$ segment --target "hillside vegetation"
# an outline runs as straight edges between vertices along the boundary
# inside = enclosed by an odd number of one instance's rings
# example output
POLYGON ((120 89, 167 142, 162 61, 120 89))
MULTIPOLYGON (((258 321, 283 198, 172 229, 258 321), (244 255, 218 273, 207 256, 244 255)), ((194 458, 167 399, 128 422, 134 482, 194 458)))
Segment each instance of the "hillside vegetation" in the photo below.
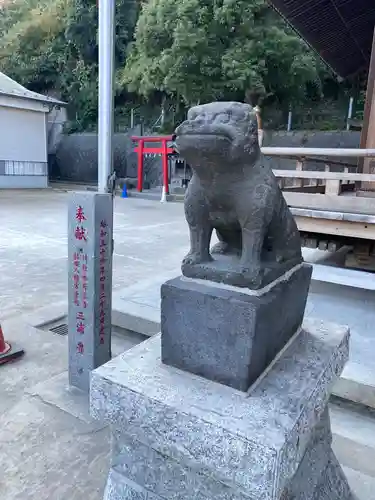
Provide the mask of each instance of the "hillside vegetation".
MULTIPOLYGON (((137 118, 150 123, 160 114, 160 106, 166 109, 166 127, 172 127, 174 122, 182 118, 187 107, 195 103, 218 99, 236 99, 261 104, 269 123, 276 128, 285 121, 288 110, 331 110, 331 118, 342 111, 341 100, 345 109, 347 98, 347 85, 339 86, 317 57, 263 0, 150 0, 142 2, 138 0, 116 0, 116 41, 115 45, 116 89, 116 124, 129 125, 130 108, 135 109, 137 118)), ((97 43, 98 13, 96 0, 15 0, 0 9, 0 70, 32 90, 40 92, 57 91, 63 99, 69 102, 70 130, 89 130, 95 128, 97 119, 98 47, 97 43)))

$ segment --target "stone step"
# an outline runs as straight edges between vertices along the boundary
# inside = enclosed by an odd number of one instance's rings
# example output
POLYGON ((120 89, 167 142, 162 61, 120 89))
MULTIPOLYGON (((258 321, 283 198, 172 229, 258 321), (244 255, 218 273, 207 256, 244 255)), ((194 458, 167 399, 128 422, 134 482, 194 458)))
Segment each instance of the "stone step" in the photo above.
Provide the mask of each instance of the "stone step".
POLYGON ((362 473, 344 466, 343 469, 356 500, 375 500, 375 478, 362 473))
POLYGON ((353 491, 359 500, 375 500, 375 413, 371 410, 367 409, 363 407, 335 400, 330 406, 330 410, 333 438, 333 449, 346 474, 353 491))

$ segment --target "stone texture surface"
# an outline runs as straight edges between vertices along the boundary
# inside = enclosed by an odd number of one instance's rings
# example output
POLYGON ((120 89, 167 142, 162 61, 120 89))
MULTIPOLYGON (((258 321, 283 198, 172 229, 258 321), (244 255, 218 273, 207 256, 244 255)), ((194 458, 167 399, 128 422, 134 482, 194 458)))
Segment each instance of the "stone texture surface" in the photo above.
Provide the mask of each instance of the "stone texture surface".
POLYGON ((183 261, 182 271, 185 276, 201 278, 254 289, 258 289, 282 274, 302 261, 300 238, 296 224, 271 169, 265 165, 260 155, 256 114, 250 105, 237 102, 214 102, 190 108, 186 120, 176 130, 176 145, 179 152, 192 169, 193 174, 185 196, 185 213, 190 232, 190 251, 183 261), (210 252, 230 256, 229 263, 213 261, 211 265, 207 265, 212 259, 209 249, 212 233, 215 228, 219 242, 210 252))
POLYGON ((333 452, 331 450, 329 457, 329 461, 326 468, 324 470, 319 483, 311 500, 356 500, 351 491, 344 473, 333 452))
POLYGON ((226 385, 245 392, 296 332, 303 320, 311 274, 311 266, 305 264, 296 267, 269 287, 256 292, 200 280, 189 280, 183 277, 173 279, 161 286, 161 322, 162 362, 226 385))
POLYGON ((309 319, 303 328, 263 377, 246 394, 163 364, 160 359, 160 337, 154 337, 111 361, 93 372, 91 383, 91 410, 93 417, 111 423, 113 439, 111 472, 107 487, 106 500, 125 498, 223 499, 291 500, 291 496, 284 496, 290 490, 293 495, 293 479, 296 474, 304 475, 313 462, 322 479, 311 486, 312 495, 307 500, 323 500, 328 489, 335 488, 343 493, 342 499, 347 500, 347 484, 331 453, 329 423, 327 416, 327 404, 332 385, 340 374, 347 359, 349 336, 347 328, 309 319))
MULTIPOLYGON (((213 259, 206 262, 196 263, 190 263, 187 259, 182 265, 182 271, 184 276, 195 279, 207 280, 239 287, 257 289, 257 287, 250 286, 247 274, 242 271, 241 256, 236 254, 230 255, 216 254, 213 259)), ((261 263, 261 287, 265 287, 286 272, 295 266, 301 263, 301 258, 295 258, 282 263, 266 261, 261 263)))

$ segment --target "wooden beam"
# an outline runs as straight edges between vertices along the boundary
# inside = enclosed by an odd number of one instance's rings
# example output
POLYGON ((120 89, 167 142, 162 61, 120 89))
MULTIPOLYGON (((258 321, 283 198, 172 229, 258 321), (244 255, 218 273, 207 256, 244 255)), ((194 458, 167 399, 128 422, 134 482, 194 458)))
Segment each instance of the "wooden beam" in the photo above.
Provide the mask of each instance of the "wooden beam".
POLYGON ((355 222, 339 220, 295 216, 297 226, 300 232, 310 233, 325 234, 333 236, 340 236, 363 239, 375 241, 375 224, 368 224, 361 222, 355 222))
MULTIPOLYGON (((363 126, 361 135, 360 148, 372 148, 375 144, 375 28, 374 30, 373 42, 368 77, 364 115, 363 126)), ((362 172, 366 174, 375 173, 375 162, 373 158, 364 158, 359 160, 358 167, 358 172, 362 172)), ((366 182, 360 184, 360 189, 372 191, 375 187, 370 185, 366 182)))
POLYGON ((327 219, 335 221, 340 221, 359 222, 366 224, 371 224, 375 226, 375 216, 368 215, 364 214, 359 214, 344 212, 321 210, 299 208, 293 207, 291 211, 294 217, 307 217, 315 219, 327 219))
POLYGON ((360 149, 356 148, 316 148, 294 147, 262 147, 261 152, 266 156, 274 156, 286 158, 293 157, 297 160, 298 159, 303 160, 307 157, 325 157, 325 163, 330 163, 332 158, 352 158, 371 157, 375 158, 375 148, 360 149))
POLYGON ((340 181, 358 181, 375 182, 375 174, 364 174, 341 172, 319 171, 308 171, 286 170, 278 170, 274 169, 273 172, 276 178, 287 178, 310 179, 335 180, 340 181))
MULTIPOLYGON (((313 162, 316 163, 321 163, 325 165, 328 163, 330 165, 346 167, 350 168, 357 169, 357 165, 356 158, 353 157, 353 161, 352 163, 330 158, 323 158, 315 157, 305 156, 301 159, 303 159, 305 163, 313 162)), ((292 155, 288 156, 287 156, 283 155, 281 159, 289 159, 295 161, 300 158, 292 155)), ((266 155, 271 157, 276 155, 274 155, 270 154, 266 155)), ((323 153, 322 156, 324 156, 323 153)))
POLYGON ((363 198, 352 196, 333 196, 320 194, 302 193, 283 191, 284 198, 286 199, 288 206, 293 207, 322 210, 327 210, 352 213, 375 215, 375 198, 363 198))

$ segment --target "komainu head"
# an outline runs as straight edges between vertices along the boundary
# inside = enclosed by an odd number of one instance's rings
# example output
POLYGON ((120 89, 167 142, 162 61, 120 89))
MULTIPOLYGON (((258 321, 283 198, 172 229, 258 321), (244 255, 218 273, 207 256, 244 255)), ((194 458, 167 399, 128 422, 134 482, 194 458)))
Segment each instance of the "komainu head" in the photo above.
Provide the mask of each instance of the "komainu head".
POLYGON ((189 110, 187 118, 175 131, 177 149, 181 155, 193 168, 205 164, 217 164, 234 165, 253 164, 259 156, 257 121, 256 113, 250 105, 237 102, 215 102, 193 107, 189 110))

